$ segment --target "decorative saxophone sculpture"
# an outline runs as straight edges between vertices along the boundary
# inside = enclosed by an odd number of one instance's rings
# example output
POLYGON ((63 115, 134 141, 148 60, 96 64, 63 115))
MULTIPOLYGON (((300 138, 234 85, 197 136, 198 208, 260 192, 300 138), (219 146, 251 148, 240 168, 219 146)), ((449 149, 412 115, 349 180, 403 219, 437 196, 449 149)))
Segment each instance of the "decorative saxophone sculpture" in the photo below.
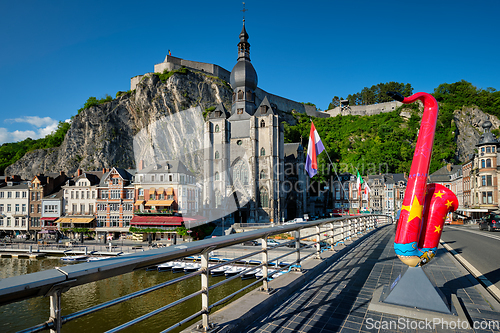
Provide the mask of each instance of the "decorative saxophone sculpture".
POLYGON ((420 92, 408 97, 404 97, 397 93, 387 93, 393 98, 406 104, 421 100, 425 106, 413 159, 395 236, 394 247, 396 254, 402 262, 411 267, 421 266, 427 263, 435 256, 447 213, 455 211, 458 207, 458 201, 454 193, 449 189, 439 184, 427 184, 428 175, 438 113, 438 104, 432 95, 420 92))

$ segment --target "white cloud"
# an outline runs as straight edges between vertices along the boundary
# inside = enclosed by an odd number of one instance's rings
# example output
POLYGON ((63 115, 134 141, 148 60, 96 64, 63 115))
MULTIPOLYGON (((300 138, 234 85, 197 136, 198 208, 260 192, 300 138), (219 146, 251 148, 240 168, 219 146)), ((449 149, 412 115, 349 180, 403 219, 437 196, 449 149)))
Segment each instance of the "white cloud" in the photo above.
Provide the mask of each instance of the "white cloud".
MULTIPOLYGON (((22 131, 16 130, 11 132, 5 128, 0 128, 0 144, 11 142, 16 142, 21 141, 29 137, 33 139, 37 139, 42 138, 56 130, 58 125, 58 121, 48 117, 28 116, 23 117, 11 119, 6 119, 5 122, 16 123, 27 123, 32 125, 36 128, 33 130, 28 130, 22 131)), ((64 122, 69 122, 69 119, 64 122)))
POLYGON ((5 121, 9 122, 28 123, 34 126, 39 128, 41 127, 45 127, 53 125, 55 123, 57 126, 58 121, 55 120, 49 117, 43 117, 43 118, 36 116, 23 116, 25 117, 10 119, 6 119, 5 121))

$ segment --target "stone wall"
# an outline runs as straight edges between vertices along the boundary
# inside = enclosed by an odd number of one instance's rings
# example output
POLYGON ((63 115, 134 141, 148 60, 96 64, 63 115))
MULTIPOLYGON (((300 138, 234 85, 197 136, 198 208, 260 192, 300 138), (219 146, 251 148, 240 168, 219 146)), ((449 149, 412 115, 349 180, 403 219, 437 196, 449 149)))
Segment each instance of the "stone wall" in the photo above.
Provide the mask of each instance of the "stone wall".
MULTIPOLYGON (((154 65, 154 73, 162 73, 166 70, 170 71, 181 68, 183 66, 190 69, 204 72, 220 78, 228 82, 229 82, 230 78, 230 72, 223 68, 219 66, 214 64, 185 60, 180 58, 167 55, 164 62, 154 65)), ((131 90, 134 90, 144 75, 139 75, 131 78, 131 90)))
POLYGON ((400 106, 404 104, 400 102, 394 101, 390 102, 368 105, 360 105, 344 107, 345 108, 338 107, 325 111, 327 113, 331 116, 334 117, 338 115, 346 115, 369 116, 378 114, 383 113, 391 112, 395 110, 395 109, 400 106))

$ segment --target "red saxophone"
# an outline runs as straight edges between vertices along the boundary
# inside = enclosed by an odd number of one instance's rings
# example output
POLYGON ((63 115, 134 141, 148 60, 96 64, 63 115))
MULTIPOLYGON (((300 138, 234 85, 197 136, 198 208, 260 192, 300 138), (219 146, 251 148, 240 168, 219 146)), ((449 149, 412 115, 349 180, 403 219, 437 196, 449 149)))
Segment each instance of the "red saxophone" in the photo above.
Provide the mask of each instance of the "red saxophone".
POLYGON ((404 97, 400 94, 390 92, 389 96, 406 104, 419 100, 425 105, 413 159, 395 236, 394 247, 396 254, 402 262, 412 267, 421 266, 429 262, 435 256, 447 213, 455 211, 458 207, 458 201, 454 193, 449 189, 439 184, 427 184, 428 175, 437 120, 438 114, 438 103, 432 95, 420 92, 408 97, 404 97))

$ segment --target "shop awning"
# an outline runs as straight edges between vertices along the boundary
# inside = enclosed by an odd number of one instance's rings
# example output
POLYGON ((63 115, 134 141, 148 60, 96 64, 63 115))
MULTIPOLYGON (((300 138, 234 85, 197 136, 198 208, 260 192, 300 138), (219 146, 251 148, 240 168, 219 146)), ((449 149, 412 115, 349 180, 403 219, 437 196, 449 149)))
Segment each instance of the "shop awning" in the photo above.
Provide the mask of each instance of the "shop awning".
POLYGON ((96 219, 94 217, 90 218, 83 218, 63 217, 65 218, 60 218, 55 222, 58 223, 90 223, 96 219))
POLYGON ((145 205, 148 206, 171 206, 174 201, 175 200, 148 200, 145 205))
POLYGON ((131 221, 130 220, 131 225, 152 225, 150 226, 159 225, 165 225, 180 226, 184 220, 184 218, 183 217, 175 216, 134 216, 131 221))
POLYGON ((458 210, 457 208, 457 211, 468 212, 489 212, 489 210, 487 209, 463 209, 459 208, 458 210))
POLYGON ((43 217, 39 220, 46 221, 54 221, 58 219, 58 217, 43 217))
POLYGON ((145 203, 145 201, 143 200, 139 200, 135 202, 134 205, 135 206, 139 206, 145 203))
POLYGON ((166 192, 167 195, 173 195, 173 188, 168 188, 166 192))

